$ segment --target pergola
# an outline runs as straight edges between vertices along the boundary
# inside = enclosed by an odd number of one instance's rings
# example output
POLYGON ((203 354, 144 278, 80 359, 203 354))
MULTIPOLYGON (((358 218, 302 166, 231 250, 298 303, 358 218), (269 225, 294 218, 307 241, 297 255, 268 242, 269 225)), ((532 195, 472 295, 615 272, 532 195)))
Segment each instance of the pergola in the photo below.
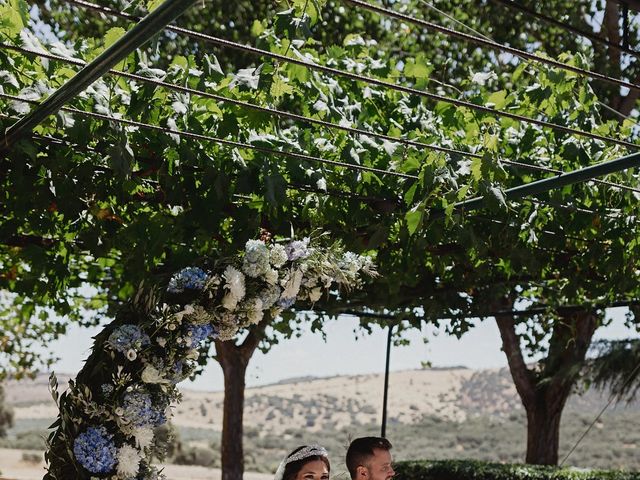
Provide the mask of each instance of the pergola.
MULTIPOLYGON (((303 60, 273 53, 180 28, 168 26, 173 21, 198 0, 167 0, 142 19, 114 44, 88 64, 77 60, 6 44, 0 47, 83 67, 83 69, 41 103, 3 93, 0 97, 35 104, 35 108, 11 125, 4 133, 0 142, 4 154, 23 137, 31 136, 34 128, 49 116, 63 110, 116 121, 107 115, 79 111, 64 106, 103 75, 111 74, 180 92, 197 95, 290 119, 400 143, 422 149, 430 149, 463 154, 470 158, 478 155, 449 148, 391 136, 355 127, 341 125, 280 110, 231 99, 215 94, 115 70, 117 64, 165 28, 182 35, 256 55, 264 55, 283 62, 292 62, 309 69, 414 95, 538 125, 572 134, 617 144, 637 151, 625 156, 568 172, 536 167, 554 176, 504 190, 505 200, 515 200, 527 197, 534 197, 561 187, 589 181, 599 182, 614 188, 640 192, 636 188, 600 179, 602 176, 640 166, 640 145, 621 139, 613 138, 507 112, 461 100, 453 99, 303 60)), ((447 28, 359 0, 344 0, 349 4, 467 41, 531 61, 570 71, 621 87, 640 90, 640 85, 587 70, 500 44, 491 40, 447 28)), ((304 154, 255 146, 237 141, 147 124, 125 119, 116 119, 121 123, 178 135, 204 142, 214 142, 228 146, 253 149, 263 153, 330 165, 413 179, 417 176, 342 162, 304 154)), ((387 345, 382 427, 381 435, 386 435, 386 413, 390 355, 393 324, 403 319, 396 316, 363 311, 345 310, 345 314, 389 320, 387 345)), ((463 200, 455 204, 455 211, 463 212, 482 208, 486 204, 483 196, 463 200)), ((82 0, 72 0, 76 5, 130 20, 136 20, 133 16, 95 5, 82 0)), ((515 316, 543 313, 544 308, 513 311, 480 312, 484 317, 508 313, 515 316)), ((504 164, 537 169, 513 160, 505 160, 504 164)), ((623 52, 639 56, 625 44, 616 46, 623 52)), ((638 305, 638 302, 619 302, 605 307, 638 305)), ((621 1, 623 5, 638 8, 638 1, 621 1)), ((443 215, 444 211, 432 211, 432 219, 443 215)), ((503 4, 514 5, 512 1, 498 0, 503 4)), ((58 141, 54 139, 41 138, 45 141, 58 141)))

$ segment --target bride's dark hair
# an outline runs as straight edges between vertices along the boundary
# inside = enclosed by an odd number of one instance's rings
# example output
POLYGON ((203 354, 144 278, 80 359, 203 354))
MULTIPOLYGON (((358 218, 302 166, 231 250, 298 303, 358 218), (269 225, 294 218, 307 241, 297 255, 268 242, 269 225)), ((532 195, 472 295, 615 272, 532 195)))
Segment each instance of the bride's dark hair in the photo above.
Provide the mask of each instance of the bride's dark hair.
MULTIPOLYGON (((297 474, 302 470, 303 466, 312 461, 321 460, 326 466, 328 471, 330 472, 330 464, 329 460, 326 456, 320 455, 312 455, 299 460, 293 461, 286 464, 284 471, 282 480, 294 480, 297 474)), ((307 447, 303 445, 290 452, 287 459, 304 448, 307 447)))

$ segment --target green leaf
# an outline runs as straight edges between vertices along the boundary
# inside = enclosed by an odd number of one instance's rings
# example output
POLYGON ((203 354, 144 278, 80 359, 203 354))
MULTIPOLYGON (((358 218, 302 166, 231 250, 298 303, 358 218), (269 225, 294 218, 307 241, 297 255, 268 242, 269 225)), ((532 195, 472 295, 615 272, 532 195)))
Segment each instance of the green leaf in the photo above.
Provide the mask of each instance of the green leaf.
POLYGON ((181 55, 175 55, 171 63, 172 66, 179 66, 183 71, 187 71, 189 67, 189 64, 187 58, 181 55))
POLYGON ((251 32, 254 37, 259 37, 265 30, 265 29, 262 23, 258 20, 254 20, 253 24, 252 25, 251 32))
POLYGON ((410 235, 413 235, 417 230, 422 222, 424 212, 422 203, 416 206, 409 211, 405 215, 405 220, 407 224, 407 228, 410 235))
POLYGON ((419 58, 414 59, 409 59, 406 64, 404 70, 405 76, 418 79, 422 79, 429 78, 432 70, 431 66, 424 62, 419 58))
POLYGON ((311 26, 316 23, 319 17, 319 7, 318 3, 311 0, 294 0, 293 3, 296 13, 296 14, 301 16, 305 13, 309 18, 311 26))
POLYGON ((151 12, 160 6, 165 0, 148 0, 146 3, 147 8, 148 12, 151 12))
MULTIPOLYGON (((103 46, 101 50, 103 51, 109 48, 124 36, 126 32, 123 28, 119 27, 113 27, 108 30, 104 36, 103 46)), ((115 65, 113 69, 120 70, 124 69, 126 64, 126 60, 122 60, 122 61, 115 65)))
POLYGON ((498 135, 494 134, 485 133, 484 138, 484 144, 485 148, 489 151, 495 152, 498 150, 499 140, 498 135))
POLYGON ((502 109, 507 102, 507 93, 504 89, 499 91, 495 92, 490 95, 489 96, 486 101, 487 104, 492 104, 497 109, 502 109))
POLYGON ((470 188, 470 185, 465 185, 459 189, 457 193, 457 197, 458 201, 461 201, 465 199, 470 188))
POLYGON ((0 33, 5 33, 8 37, 13 37, 19 34, 22 29, 28 24, 29 18, 29 10, 28 6, 24 0, 8 0, 6 3, 0 4, 0 33))
POLYGON ((413 203, 413 201, 417 188, 417 183, 414 183, 405 194, 404 196, 405 204, 409 204, 413 203))
POLYGON ((123 28, 119 27, 113 27, 108 30, 104 36, 104 40, 103 45, 105 49, 109 48, 111 46, 124 36, 126 32, 123 28))
POLYGON ((294 91, 293 87, 285 81, 285 79, 279 75, 274 77, 270 90, 270 93, 274 99, 278 100, 285 95, 291 95, 294 91))
POLYGON ((470 168, 473 179, 477 182, 481 180, 482 178, 482 158, 480 157, 476 157, 472 159, 471 166, 470 168))

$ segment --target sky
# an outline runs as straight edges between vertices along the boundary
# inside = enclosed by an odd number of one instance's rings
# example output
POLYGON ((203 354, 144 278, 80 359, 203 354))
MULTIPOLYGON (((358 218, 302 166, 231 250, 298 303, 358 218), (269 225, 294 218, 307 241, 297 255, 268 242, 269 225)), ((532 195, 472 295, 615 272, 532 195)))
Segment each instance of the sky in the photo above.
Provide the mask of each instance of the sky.
MULTIPOLYGON (((358 323, 354 317, 344 316, 326 325, 326 343, 320 335, 305 331, 301 337, 282 342, 274 347, 266 354, 257 351, 251 360, 247 372, 247 386, 258 386, 277 382, 288 378, 310 376, 323 377, 341 375, 384 373, 387 331, 375 326, 372 335, 359 334, 357 341, 354 331, 358 323)), ((431 362, 432 367, 463 366, 476 369, 506 367, 506 358, 500 348, 500 337, 495 321, 490 319, 480 322, 459 340, 429 327, 409 334, 410 346, 391 347, 390 371, 422 368, 422 362, 431 362), (423 343, 426 336, 428 343, 423 343)), ((73 327, 67 336, 51 345, 61 360, 54 365, 54 372, 73 374, 79 370, 89 351, 92 336, 98 333, 99 329, 84 329, 73 327)), ((223 378, 220 366, 212 359, 201 376, 194 381, 185 381, 180 385, 184 388, 214 391, 223 390, 223 378)), ((622 338, 640 335, 627 329, 624 325, 624 308, 609 309, 609 314, 613 320, 610 326, 599 329, 596 333, 596 338, 622 338)))

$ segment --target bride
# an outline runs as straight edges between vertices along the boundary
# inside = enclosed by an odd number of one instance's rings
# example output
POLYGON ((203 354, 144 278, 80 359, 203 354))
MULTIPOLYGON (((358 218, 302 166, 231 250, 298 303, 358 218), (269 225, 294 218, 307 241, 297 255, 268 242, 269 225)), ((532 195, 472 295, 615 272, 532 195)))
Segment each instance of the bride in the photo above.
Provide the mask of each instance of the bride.
POLYGON ((329 480, 330 464, 328 454, 325 448, 318 445, 310 445, 308 446, 300 446, 294 450, 282 460, 274 476, 274 480, 329 480))

